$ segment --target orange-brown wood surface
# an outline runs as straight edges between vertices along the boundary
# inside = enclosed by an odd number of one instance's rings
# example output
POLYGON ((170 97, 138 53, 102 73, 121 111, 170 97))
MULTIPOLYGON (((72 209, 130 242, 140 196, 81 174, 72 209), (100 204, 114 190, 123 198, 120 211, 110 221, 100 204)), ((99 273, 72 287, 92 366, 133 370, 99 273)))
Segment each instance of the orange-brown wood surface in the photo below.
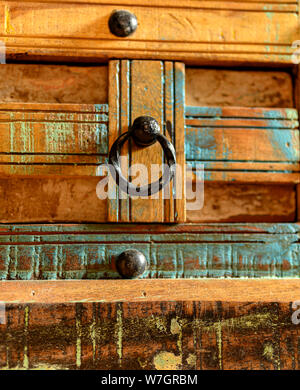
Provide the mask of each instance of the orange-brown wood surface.
POLYGON ((139 302, 182 301, 215 301, 238 302, 272 302, 285 303, 300 300, 300 280, 296 279, 256 280, 222 279, 188 280, 155 279, 151 280, 85 280, 49 281, 0 281, 0 301, 8 303, 59 303, 90 302, 139 302))
POLYGON ((150 289, 145 282, 113 282, 104 285, 100 280, 93 290, 90 282, 64 282, 60 288, 50 289, 48 283, 25 283, 21 290, 15 282, 4 282, 0 289, 1 299, 5 298, 6 285, 11 293, 7 302, 1 305, 0 348, 0 365, 2 369, 169 369, 241 369, 272 370, 299 369, 299 354, 298 341, 300 329, 299 324, 299 281, 270 281, 258 282, 222 280, 217 283, 213 281, 193 283, 162 281, 157 286, 154 281, 149 281, 150 289), (85 286, 86 290, 73 288, 70 297, 67 283, 85 286), (82 292, 87 291, 94 296, 93 302, 81 302, 88 296, 82 292), (10 302, 12 298, 21 298, 24 303, 10 302), (59 295, 59 291, 64 302, 53 302, 59 295), (108 301, 98 299, 107 297, 108 301))
MULTIPOLYGON (((285 275, 298 276, 299 248, 299 224, 249 225, 194 225, 200 221, 236 221, 293 222, 299 218, 300 200, 298 108, 299 104, 299 78, 292 70, 293 41, 299 38, 299 2, 295 0, 252 1, 146 0, 66 0, 3 1, 0 5, 0 40, 4 42, 7 60, 22 60, 103 63, 110 61, 108 67, 64 67, 42 68, 32 77, 18 67, 6 76, 0 71, 0 204, 0 221, 13 224, 1 230, 1 277, 8 280, 0 282, 0 369, 300 369, 299 336, 300 280, 279 278, 285 275), (184 201, 158 199, 148 201, 123 199, 107 202, 96 197, 98 166, 104 162, 114 139, 129 128, 136 116, 148 114, 155 117, 176 149, 178 162, 183 165, 186 159, 194 165, 188 170, 186 181, 196 184, 195 163, 205 163, 205 197, 203 210, 185 212, 184 201), (201 277, 201 261, 207 274, 227 279, 82 280, 22 281, 17 279, 100 277, 104 258, 105 277, 115 276, 115 256, 126 247, 152 247, 151 259, 158 260, 150 277, 201 277), (114 9, 127 9, 137 16, 139 29, 129 38, 115 38, 108 29, 108 18, 114 9), (185 65, 260 65, 277 67, 275 71, 191 68, 186 88, 184 82, 185 65), (180 222, 186 220, 191 224, 98 225, 94 227, 86 222, 180 222), (33 225, 29 231, 27 225, 15 226, 14 222, 81 222, 83 226, 33 225), (254 277, 274 276, 278 279, 228 279, 228 275, 254 277), (101 239, 104 256, 99 251, 101 239)), ((123 148, 131 163, 162 163, 163 157, 158 145, 142 150, 130 145, 123 148)))
POLYGON ((297 201, 297 219, 299 222, 300 218, 300 185, 297 185, 296 191, 297 201))
MULTIPOLYGON (((128 131, 136 118, 147 115, 157 120, 163 133, 168 136, 176 151, 176 161, 183 173, 185 171, 184 124, 184 68, 183 64, 159 61, 141 61, 135 60, 131 61, 125 60, 119 61, 110 61, 109 68, 110 81, 109 86, 109 149, 119 136, 128 131)), ((112 222, 184 222, 186 217, 185 212, 185 196, 184 192, 185 184, 185 174, 177 178, 176 183, 183 193, 180 199, 164 199, 162 190, 151 199, 141 198, 129 199, 127 195, 116 191, 119 195, 114 199, 109 200, 108 220, 112 222)), ((124 159, 123 174, 128 176, 128 167, 142 164, 147 168, 148 176, 144 178, 139 171, 132 171, 131 176, 142 176, 139 185, 146 185, 151 182, 158 180, 159 176, 151 175, 153 164, 160 165, 164 162, 162 149, 158 142, 150 147, 144 148, 137 146, 130 141, 122 151, 122 155, 124 159)), ((169 187, 169 193, 176 189, 174 180, 169 187)), ((113 186, 113 179, 110 179, 113 186)))
MULTIPOLYGON (((84 223, 95 222, 107 222, 108 208, 106 201, 98 199, 95 189, 100 177, 38 178, 40 177, 23 178, 10 176, 10 177, 0 179, 1 190, 0 195, 1 204, 0 213, 0 222, 5 223, 39 222, 44 223, 51 222, 84 223)), ((204 186, 204 204, 201 210, 187 210, 187 222, 287 222, 296 220, 296 196, 295 185, 275 184, 237 183, 206 182, 204 186)))
POLYGON ((118 302, 112 303, 10 304, 5 305, 6 317, 6 324, 0 325, 0 365, 2 369, 153 369, 161 370, 166 369, 213 369, 220 370, 241 369, 274 370, 299 369, 299 353, 298 342, 300 327, 292 322, 293 311, 291 302, 285 303, 244 302, 206 301, 173 302, 168 300, 164 302, 124 303, 118 302))
POLYGON ((165 59, 205 63, 226 62, 239 62, 282 63, 291 64, 292 43, 299 35, 298 7, 296 1, 280 3, 274 2, 270 7, 267 2, 221 1, 191 1, 183 5, 178 0, 174 3, 162 1, 116 2, 99 1, 92 2, 57 2, 25 1, 21 2, 5 1, 0 6, 0 18, 4 21, 0 26, 0 38, 5 42, 8 58, 62 58, 103 61, 109 58, 132 58, 165 59), (132 36, 125 38, 116 38, 108 29, 108 19, 113 10, 124 8, 133 12, 138 20, 138 29, 132 36))

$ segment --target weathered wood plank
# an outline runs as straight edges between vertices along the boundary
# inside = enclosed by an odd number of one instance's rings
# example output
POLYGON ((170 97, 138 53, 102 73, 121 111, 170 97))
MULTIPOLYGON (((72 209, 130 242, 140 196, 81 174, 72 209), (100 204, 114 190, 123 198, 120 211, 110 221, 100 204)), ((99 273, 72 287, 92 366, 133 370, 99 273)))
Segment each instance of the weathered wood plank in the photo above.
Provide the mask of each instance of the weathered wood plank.
MULTIPOLYGON (((66 168, 63 164, 62 176, 53 178, 27 177, 10 176, 0 179, 0 199, 1 203, 0 214, 0 223, 58 223, 62 222, 69 223, 96 223, 107 222, 108 207, 107 200, 98 199, 96 190, 100 177, 65 177, 66 168)), ((253 174, 253 183, 235 183, 207 181, 204 187, 204 204, 202 210, 187 210, 187 221, 192 222, 282 222, 296 221, 296 209, 295 186, 291 184, 264 184, 258 185, 253 174)), ((48 174, 50 166, 46 166, 48 174)), ((243 173, 239 173, 241 179, 243 173)))
POLYGON ((126 249, 134 248, 145 254, 149 266, 141 278, 192 278, 215 277, 263 277, 299 277, 300 248, 299 239, 299 225, 260 226, 250 225, 242 227, 242 232, 238 233, 239 226, 226 227, 231 231, 220 232, 220 227, 214 233, 214 226, 206 227, 207 233, 201 231, 201 226, 190 228, 188 224, 183 230, 173 231, 166 227, 158 228, 158 232, 145 231, 140 227, 120 227, 110 230, 111 226, 100 227, 92 226, 88 232, 79 225, 64 229, 63 225, 59 227, 34 227, 3 227, 0 237, 0 279, 102 279, 119 278, 115 265, 116 257, 126 249), (287 228, 290 232, 280 232, 287 228))
MULTIPOLYGON (((191 163, 190 170, 195 170, 197 160, 204 164, 204 179, 214 181, 257 182, 284 182, 299 183, 300 177, 300 154, 298 122, 298 114, 296 109, 274 109, 238 107, 186 107, 186 125, 185 129, 186 137, 186 159, 191 163)), ((195 174, 191 180, 196 180, 195 174)))
POLYGON ((263 279, 232 279, 176 280, 166 279, 162 280, 88 280, 77 281, 75 280, 59 281, 0 281, 0 301, 7 304, 22 304, 30 303, 34 304, 83 303, 132 303, 138 303, 151 304, 151 303, 184 301, 188 302, 199 301, 221 302, 268 303, 286 303, 298 301, 300 292, 300 279, 281 279, 277 280, 263 279))
MULTIPOLYGON (((136 60, 132 61, 131 72, 131 111, 132 121, 137 117, 145 115, 150 116, 157 120, 162 130, 163 127, 164 104, 163 89, 164 77, 163 66, 163 62, 159 61, 142 61, 136 60)), ((151 146, 143 149, 132 142, 131 164, 143 164, 147 169, 148 177, 146 177, 140 172, 132 172, 132 175, 140 178, 140 185, 143 186, 159 179, 159 177, 151 178, 151 164, 161 165, 163 162, 163 154, 161 146, 158 142, 151 146)), ((164 203, 161 190, 154 199, 141 198, 131 199, 132 210, 131 218, 133 222, 164 222, 164 203)))
POLYGON ((108 104, 86 105, 66 104, 2 103, 0 107, 0 132, 1 136, 0 151, 0 171, 2 175, 67 175, 71 174, 84 175, 89 171, 93 175, 97 175, 97 166, 105 162, 108 152, 108 144, 107 140, 108 134, 107 126, 108 122, 108 104))
POLYGON ((168 196, 163 195, 164 201, 164 206, 165 222, 184 222, 186 219, 186 206, 185 183, 185 133, 180 129, 184 128, 185 122, 184 109, 185 111, 185 100, 184 96, 185 88, 185 66, 180 63, 164 62, 164 116, 163 120, 164 124, 163 130, 165 135, 174 146, 176 151, 176 163, 178 167, 175 178, 168 188, 163 190, 168 196), (174 199, 175 194, 181 194, 181 199, 174 199))
MULTIPOLYGON (((231 69, 213 68, 190 67, 186 66, 186 106, 192 106, 205 107, 210 106, 215 107, 222 106, 232 107, 241 106, 254 108, 261 107, 294 107, 293 88, 293 81, 292 74, 286 70, 277 71, 272 70, 245 69, 241 66, 229 68, 231 69)), ((210 0, 207 4, 211 4, 210 0)), ((235 3, 240 5, 240 2, 235 3)))
MULTIPOLYGON (((258 183, 252 172, 253 183, 245 183, 234 181, 230 182, 212 181, 206 181, 204 185, 204 200, 203 209, 197 210, 187 211, 187 222, 191 222, 195 223, 200 222, 241 222, 245 221, 250 222, 287 222, 296 220, 296 201, 295 186, 291 184, 270 184, 258 183)), ((247 172, 239 172, 239 178, 242 182, 243 175, 247 177, 247 172)), ((231 173, 233 179, 237 179, 237 175, 231 173)), ((208 169, 206 164, 206 171, 208 169)))
POLYGON ((205 2, 198 2, 195 7, 173 5, 161 3, 151 3, 151 7, 147 6, 125 6, 138 17, 139 26, 135 34, 125 39, 118 39, 111 34, 108 27, 108 19, 115 6, 106 2, 88 3, 67 3, 19 2, 10 1, 0 6, 0 16, 4 22, 0 29, 0 37, 6 44, 8 58, 63 58, 102 61, 113 57, 126 58, 129 52, 131 58, 182 60, 192 62, 212 63, 229 61, 291 63, 292 48, 290 43, 297 39, 298 17, 296 3, 272 4, 272 8, 265 2, 256 4, 251 2, 213 2, 212 5, 205 2), (204 28, 198 29, 199 24, 204 28))
POLYGON ((67 103, 88 104, 108 103, 108 74, 106 65, 90 66, 69 66, 61 64, 36 64, 6 63, 5 66, 0 65, 0 96, 1 102, 46 103, 58 103, 63 104, 67 103))
MULTIPOLYGON (((261 283, 256 282, 251 286, 242 282, 238 287, 230 281, 223 281, 223 288, 217 289, 219 294, 214 294, 216 284, 208 284, 187 289, 177 284, 167 290, 174 298, 172 291, 180 291, 184 298, 180 300, 162 300, 160 294, 158 300, 147 301, 145 296, 137 302, 112 302, 111 298, 116 291, 120 291, 120 281, 106 302, 98 301, 94 298, 91 302, 73 303, 60 302, 51 304, 39 303, 5 303, 6 324, 0 325, 0 364, 2 370, 15 369, 199 369, 259 369, 272 370, 299 369, 299 354, 298 341, 300 329, 298 324, 292 322, 292 315, 297 314, 291 303, 297 300, 299 293, 299 281, 297 288, 294 282, 288 281, 284 288, 286 293, 282 295, 282 288, 268 284, 263 289, 267 296, 266 300, 260 298, 261 283), (186 299, 195 289, 198 294, 196 299, 186 299), (209 293, 220 298, 213 301, 209 293), (251 294, 245 296, 245 290, 251 294), (232 301, 232 296, 238 299, 232 301), (204 295, 208 299, 201 299, 204 295)), ((33 301, 35 296, 32 292, 36 290, 37 294, 42 290, 37 286, 30 286, 33 301)), ((149 293, 152 289, 141 286, 138 292, 149 293)), ((96 297, 102 289, 97 286, 96 297)), ((86 291, 81 287, 78 293, 86 291)))
MULTIPOLYGON (((0 219, 2 223, 38 222, 43 223, 64 221, 68 223, 88 222, 107 222, 107 203, 97 198, 95 190, 98 180, 97 178, 90 179, 80 178, 75 180, 67 179, 49 179, 45 180, 15 179, 1 179, 1 202, 0 219), (22 194, 17 196, 18 202, 11 194, 22 194), (77 206, 84 203, 84 207, 77 206)), ((258 186, 254 184, 223 184, 210 182, 205 184, 205 196, 203 209, 196 211, 187 211, 187 221, 192 222, 283 222, 295 221, 296 204, 294 186, 278 185, 258 186)))
MULTIPOLYGON (((235 118, 256 119, 283 120, 281 119, 292 121, 291 127, 293 128, 298 126, 298 113, 296 109, 290 108, 275 108, 257 107, 229 106, 231 107, 225 106, 218 107, 208 106, 187 106, 185 113, 186 117, 207 118, 211 117, 224 118, 229 118, 233 119, 235 118)), ((263 125, 258 127, 264 127, 263 125)))
MULTIPOLYGON (((117 135, 113 130, 119 128, 115 122, 120 117, 122 121, 122 131, 126 131, 125 122, 130 120, 123 115, 129 115, 128 86, 118 95, 111 88, 109 145, 107 139, 108 105, 100 105, 9 103, 2 103, 0 107, 0 130, 2 135, 0 147, 0 171, 2 175, 13 175, 30 176, 35 175, 96 176, 98 165, 105 162, 109 148, 117 135), (123 105, 119 116, 114 113, 118 111, 113 102, 116 96, 122 97, 123 105)), ((204 162, 205 181, 270 182, 299 183, 299 136, 297 111, 293 109, 276 109, 233 107, 188 107, 186 113, 185 157, 194 169, 196 162, 204 162)), ((179 110, 181 106, 181 95, 177 94, 174 113, 167 102, 169 98, 167 92, 165 106, 176 123, 176 128, 181 129, 183 120, 179 110)), ((177 85, 179 91, 183 90, 180 83, 181 71, 170 70, 173 75, 164 74, 166 91, 171 88, 171 81, 177 85)), ((129 220, 129 201, 124 199, 110 201, 117 203, 124 222, 129 220)), ((182 131, 174 139, 177 152, 177 158, 180 165, 184 165, 182 131)), ((182 200, 172 200, 183 213, 177 220, 181 221, 184 217, 184 207, 178 205, 182 200)), ((164 214, 176 211, 165 204, 169 211, 164 214)), ((142 159, 137 156, 136 160, 141 164, 142 159)), ((123 69, 128 61, 122 61, 123 69)), ((123 75, 123 84, 128 79, 123 75)), ((137 149, 136 154, 142 153, 137 149)))
POLYGON ((267 129, 256 129, 251 128, 247 129, 241 128, 232 128, 232 125, 228 128, 218 127, 191 127, 187 126, 185 130, 186 142, 188 148, 186 152, 189 160, 194 161, 220 160, 239 161, 253 161, 298 162, 295 166, 299 165, 300 154, 299 147, 299 130, 275 129, 271 128, 267 129))
MULTIPOLYGON (((247 9, 265 11, 265 3, 263 2, 258 3, 257 0, 241 1, 237 4, 231 0, 214 1, 210 1, 208 5, 205 0, 187 0, 183 3, 179 0, 134 0, 135 5, 146 7, 170 7, 187 8, 185 7, 194 8, 225 9, 247 9)), ((273 0, 270 2, 272 5, 272 10, 284 12, 285 11, 297 11, 297 0, 284 0, 284 4, 282 0, 273 0)), ((112 4, 129 6, 128 0, 107 0, 104 4, 112 4)), ((102 4, 104 0, 85 0, 85 3, 102 4)), ((64 3, 81 3, 81 0, 64 0, 64 3)), ((57 0, 48 0, 48 3, 55 3, 57 0)), ((35 0, 24 0, 24 2, 35 2, 35 0)), ((9 0, 6 2, 13 1, 15 0, 9 0)))
MULTIPOLYGON (((171 139, 176 151, 177 163, 180 167, 184 167, 185 160, 184 151, 184 102, 184 66, 180 64, 157 61, 143 61, 115 60, 110 62, 110 78, 109 95, 110 117, 109 148, 118 136, 127 131, 137 117, 146 115, 154 117, 158 122, 163 133, 171 135, 171 139)), ((177 222, 185 220, 185 198, 177 199, 173 197, 164 201, 162 191, 150 199, 142 198, 134 198, 128 199, 127 195, 119 192, 116 187, 116 198, 109 201, 109 222, 177 222)), ((141 179, 138 184, 143 185, 156 181, 159 177, 151 177, 153 164, 161 165, 163 161, 163 153, 161 147, 158 143, 147 148, 138 147, 133 142, 129 142, 127 146, 122 151, 124 165, 122 171, 124 175, 128 177, 128 167, 137 164, 143 164, 148 170, 148 177, 142 177, 141 172, 131 171, 132 178, 137 177, 141 179)), ((184 188, 185 178, 182 174, 179 184, 179 188, 184 188)), ((172 195, 175 190, 175 185, 172 181, 169 191, 172 195)))

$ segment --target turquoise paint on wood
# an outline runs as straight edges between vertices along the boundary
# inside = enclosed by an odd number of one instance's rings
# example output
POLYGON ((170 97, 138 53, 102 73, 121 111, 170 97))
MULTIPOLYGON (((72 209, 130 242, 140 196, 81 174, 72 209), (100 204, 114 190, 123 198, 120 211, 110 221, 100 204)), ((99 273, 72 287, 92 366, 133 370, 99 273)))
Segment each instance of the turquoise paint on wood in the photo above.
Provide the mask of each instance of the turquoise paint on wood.
MULTIPOLYGON (((224 170, 224 175, 217 178, 227 180, 226 170, 231 171, 236 169, 242 172, 249 172, 290 173, 299 171, 299 143, 298 114, 296 109, 239 108, 221 107, 185 107, 186 121, 193 121, 194 125, 186 125, 185 132, 185 153, 186 159, 192 166, 198 161, 205 161, 205 180, 214 180, 213 169, 224 170), (252 138, 259 145, 265 144, 269 147, 270 153, 266 154, 254 148, 258 152, 251 156, 242 153, 244 149, 236 150, 232 147, 240 131, 248 132, 257 131, 252 138), (248 162, 252 164, 251 168, 230 166, 226 163, 239 163, 248 162), (257 162, 273 163, 273 166, 253 166, 257 162), (216 166, 213 162, 220 162, 223 166, 216 166), (224 120, 231 124, 224 127, 224 120), (238 124, 239 128, 235 128, 234 122, 238 124), (285 166, 280 165, 284 161, 285 166)), ((20 111, 12 112, 2 111, 0 115, 9 125, 8 129, 10 136, 7 145, 2 141, 0 145, 0 152, 5 153, 5 164, 10 163, 10 174, 23 173, 27 175, 33 175, 40 165, 46 164, 58 166, 64 164, 73 166, 76 174, 76 166, 86 166, 86 170, 79 173, 95 174, 96 170, 87 167, 96 166, 105 162, 108 155, 108 104, 102 104, 91 106, 80 105, 81 112, 48 112, 38 111, 32 112, 20 111), (38 138, 36 130, 39 126, 45 139, 38 138)), ((163 79, 165 86, 171 89, 170 97, 175 103, 180 105, 184 99, 183 87, 184 83, 184 77, 180 72, 168 74, 165 72, 163 79)), ((172 107, 172 101, 165 101, 165 109, 172 107)), ((128 117, 128 108, 125 114, 120 107, 121 114, 128 117)), ((49 174, 60 171, 49 168, 49 174)), ((175 129, 171 128, 172 134, 175 129)))
MULTIPOLYGON (((225 143, 218 143, 218 137, 221 132, 223 137, 226 137, 226 129, 210 128, 186 128, 185 135, 186 155, 186 159, 190 161, 196 160, 199 161, 217 160, 224 161, 232 161, 247 160, 247 154, 243 159, 243 151, 238 150, 240 158, 237 159, 233 158, 230 144, 227 148, 225 143)), ((284 129, 284 130, 275 129, 267 129, 267 137, 271 146, 273 151, 272 155, 257 152, 257 159, 253 158, 249 161, 281 161, 288 162, 299 161, 299 135, 298 131, 284 129)), ((234 144, 234 136, 229 136, 234 144)), ((260 139, 264 142, 264 137, 260 139)), ((236 150, 236 145, 234 145, 234 149, 236 150)), ((235 141, 239 141, 237 137, 235 141)))
POLYGON ((63 225, 3 226, 1 230, 0 255, 0 279, 7 279, 86 279, 119 278, 114 265, 117 256, 126 249, 135 248, 143 252, 148 260, 149 267, 142 278, 192 278, 215 277, 300 277, 299 269, 300 261, 299 224, 243 224, 179 225, 173 228, 165 226, 158 227, 154 225, 117 225, 63 225))
POLYGON ((185 140, 186 159, 191 170, 195 168, 197 162, 202 162, 204 166, 204 180, 209 181, 214 180, 233 181, 237 179, 241 181, 254 180, 267 182, 269 180, 274 181, 274 172, 280 175, 281 180, 297 182, 297 175, 299 171, 300 149, 299 145, 298 114, 296 109, 277 109, 234 107, 191 107, 187 106, 185 111, 186 115, 185 140), (288 179, 284 179, 284 174, 294 174, 288 179), (239 176, 232 177, 232 172, 239 173, 239 176))

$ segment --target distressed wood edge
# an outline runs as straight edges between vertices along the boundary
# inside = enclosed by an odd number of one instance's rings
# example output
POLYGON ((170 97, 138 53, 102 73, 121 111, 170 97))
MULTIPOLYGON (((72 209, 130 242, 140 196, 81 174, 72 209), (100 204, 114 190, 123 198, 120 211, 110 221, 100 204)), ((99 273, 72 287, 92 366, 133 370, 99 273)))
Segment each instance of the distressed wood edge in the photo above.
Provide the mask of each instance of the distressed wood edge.
POLYGON ((99 302, 132 302, 197 301, 248 302, 278 302, 287 303, 300 300, 300 279, 289 279, 275 280, 267 279, 261 280, 257 279, 253 280, 215 279, 203 280, 167 280, 107 280, 89 281, 85 280, 77 281, 0 281, 0 301, 7 303, 43 303, 47 304, 56 303, 99 302))
POLYGON ((148 224, 104 223, 52 223, 35 223, 29 224, 15 223, 11 224, 7 223, 0 223, 0 235, 19 235, 28 234, 32 235, 83 234, 117 234, 128 233, 151 234, 190 233, 194 234, 221 233, 242 234, 246 233, 257 234, 267 234, 274 235, 300 233, 300 221, 298 222, 254 223, 249 222, 245 223, 240 222, 234 223, 227 222, 219 223, 209 223, 205 222, 201 223, 163 224, 157 223, 148 224))
MULTIPOLYGON (((144 50, 136 52, 134 50, 129 52, 131 60, 138 60, 142 59, 147 60, 179 61, 191 66, 244 66, 255 67, 276 68, 281 67, 284 69, 292 67, 291 62, 291 55, 257 53, 246 53, 239 52, 233 53, 208 53, 175 51, 164 52, 144 50)), ((128 59, 128 51, 124 50, 103 49, 93 50, 82 49, 78 55, 78 50, 61 48, 60 49, 44 48, 42 54, 40 48, 32 47, 27 48, 10 46, 9 41, 6 44, 6 57, 7 61, 41 62, 54 63, 60 62, 65 63, 78 63, 79 57, 81 63, 96 64, 106 64, 115 58, 128 59)))
MULTIPOLYGON (((210 8, 218 6, 216 9, 228 9, 228 3, 232 7, 239 9, 244 8, 245 10, 250 9, 259 10, 263 9, 264 0, 259 2, 251 0, 247 2, 240 1, 238 5, 232 0, 227 0, 219 1, 217 0, 208 2, 211 4, 205 4, 205 2, 200 0, 187 0, 183 3, 179 0, 135 0, 135 6, 151 7, 178 8, 210 8), (250 6, 246 4, 250 2, 250 6)), ((84 2, 88 4, 111 5, 123 5, 127 6, 131 3, 127 0, 85 0, 84 2)), ((296 6, 295 1, 291 0, 279 1, 281 0, 273 0, 272 2, 275 7, 279 2, 279 7, 278 8, 271 7, 273 12, 279 11, 280 13, 282 10, 281 4, 288 6, 292 5, 296 6)), ((82 3, 82 0, 65 0, 59 2, 63 4, 74 3, 82 3)), ((25 3, 27 2, 34 3, 39 3, 39 0, 21 0, 25 3)), ((57 0, 47 0, 48 3, 57 3, 57 0)), ((15 0, 6 0, 7 3, 15 2, 15 0)), ((286 10, 290 12, 290 9, 286 10)))
MULTIPOLYGON (((108 66, 108 105, 110 109, 109 111, 108 132, 108 153, 109 153, 113 144, 119 135, 119 128, 120 124, 119 121, 120 101, 119 80, 120 66, 121 62, 118 60, 110 60, 108 66)), ((114 198, 108 199, 107 206, 107 218, 108 222, 118 222, 119 210, 119 204, 118 189, 112 177, 109 174, 108 181, 108 188, 114 188, 116 191, 116 197, 114 198)))
POLYGON ((186 222, 186 174, 185 165, 186 161, 185 150, 185 82, 185 64, 178 62, 174 63, 175 83, 175 142, 175 146, 177 158, 177 164, 182 167, 181 172, 181 183, 179 184, 180 175, 176 181, 182 189, 182 194, 181 199, 175 199, 175 222, 186 222))

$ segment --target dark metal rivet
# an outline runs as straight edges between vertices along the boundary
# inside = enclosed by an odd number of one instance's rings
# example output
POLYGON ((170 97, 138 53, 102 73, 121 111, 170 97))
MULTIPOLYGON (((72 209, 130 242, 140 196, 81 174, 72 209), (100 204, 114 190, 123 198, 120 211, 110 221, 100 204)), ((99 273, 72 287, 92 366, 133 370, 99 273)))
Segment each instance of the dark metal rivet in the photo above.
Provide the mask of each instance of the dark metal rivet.
POLYGON ((122 277, 128 279, 137 277, 143 274, 145 270, 147 265, 147 261, 144 255, 140 252, 134 249, 128 249, 121 253, 118 257, 116 261, 116 266, 117 270, 122 277))
POLYGON ((157 136, 160 132, 160 128, 158 123, 153 117, 149 116, 140 116, 134 120, 133 124, 131 128, 132 132, 132 136, 136 144, 140 146, 148 146, 154 144, 156 141, 157 136))
POLYGON ((132 34, 136 31, 138 25, 136 16, 128 11, 124 10, 120 10, 118 11, 114 11, 111 15, 109 19, 109 28, 112 34, 119 37, 126 37, 132 34))

